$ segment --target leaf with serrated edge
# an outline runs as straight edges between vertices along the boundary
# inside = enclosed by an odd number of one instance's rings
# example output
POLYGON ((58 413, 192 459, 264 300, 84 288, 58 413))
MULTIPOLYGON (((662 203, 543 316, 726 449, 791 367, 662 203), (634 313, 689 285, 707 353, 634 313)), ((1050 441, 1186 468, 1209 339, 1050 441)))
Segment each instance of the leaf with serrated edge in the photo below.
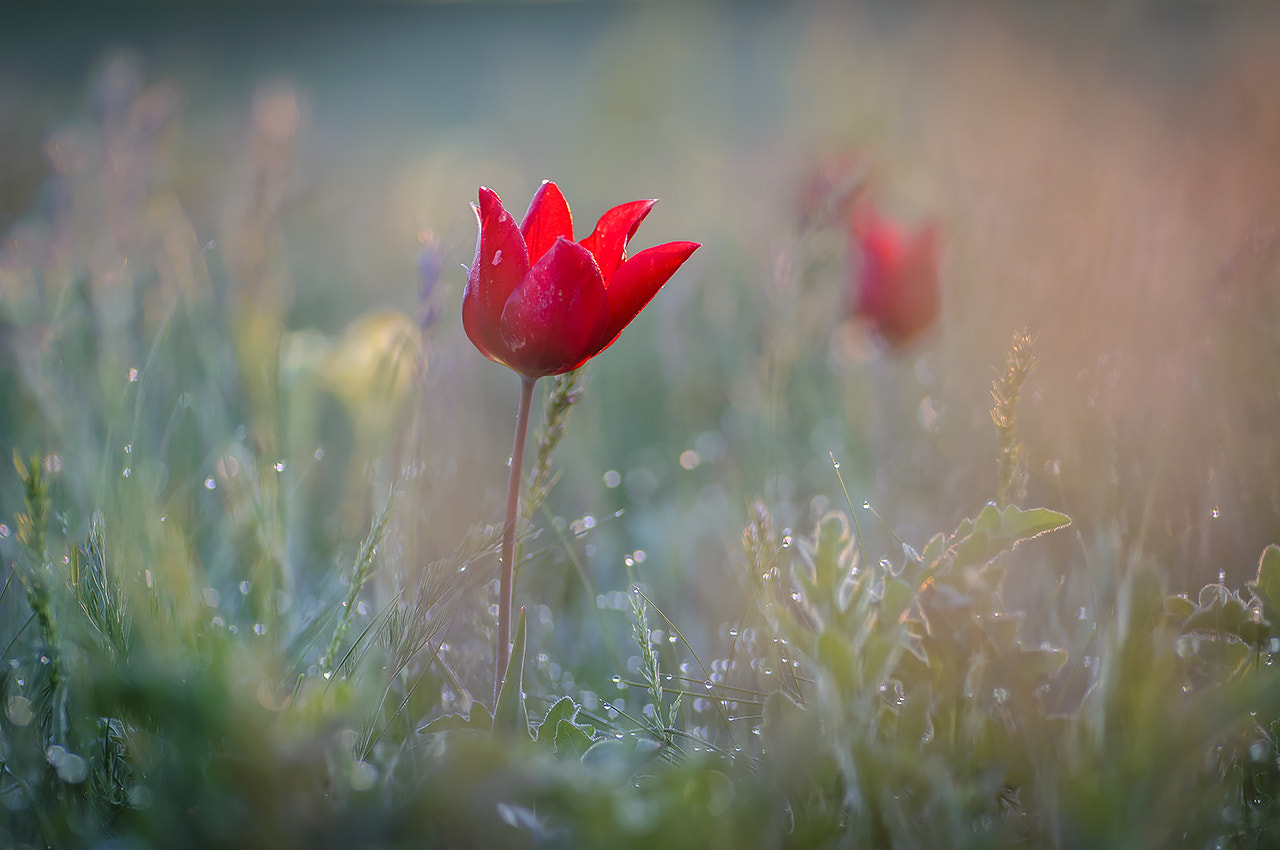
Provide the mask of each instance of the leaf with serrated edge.
POLYGON ((559 737, 558 725, 562 720, 571 722, 577 711, 577 707, 572 698, 568 696, 564 696, 548 709, 547 713, 536 734, 536 740, 542 744, 553 744, 555 739, 559 737))

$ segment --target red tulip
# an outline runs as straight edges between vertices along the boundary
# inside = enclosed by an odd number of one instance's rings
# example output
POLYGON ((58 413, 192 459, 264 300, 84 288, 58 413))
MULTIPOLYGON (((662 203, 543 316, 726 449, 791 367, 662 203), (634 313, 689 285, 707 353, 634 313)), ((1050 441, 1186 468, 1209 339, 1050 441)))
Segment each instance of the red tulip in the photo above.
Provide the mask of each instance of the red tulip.
POLYGON ((524 446, 534 385, 539 377, 572 371, 610 345, 700 244, 676 241, 647 249, 627 258, 625 248, 656 201, 640 200, 620 205, 603 214, 591 235, 575 243, 570 208, 556 185, 546 180, 536 192, 519 227, 494 191, 481 186, 475 211, 480 225, 476 251, 463 297, 463 324, 467 335, 483 355, 520 373, 522 384, 510 464, 506 517, 501 548, 497 631, 495 635, 494 696, 495 706, 509 663, 514 557, 514 531, 517 519, 524 446))
POLYGON ((854 312, 866 318, 884 339, 893 345, 903 345, 912 341, 936 322, 940 304, 938 266, 937 227, 929 224, 909 233, 883 218, 863 204, 853 214, 851 232, 861 255, 853 277, 854 312))
POLYGON ((481 186, 475 209, 479 224, 477 247, 463 298, 464 331, 482 354, 530 379, 572 371, 610 345, 700 244, 691 242, 670 242, 626 257, 627 244, 656 201, 646 199, 620 205, 603 214, 591 235, 575 243, 570 208, 556 185, 548 180, 537 190, 519 227, 494 191, 481 186))

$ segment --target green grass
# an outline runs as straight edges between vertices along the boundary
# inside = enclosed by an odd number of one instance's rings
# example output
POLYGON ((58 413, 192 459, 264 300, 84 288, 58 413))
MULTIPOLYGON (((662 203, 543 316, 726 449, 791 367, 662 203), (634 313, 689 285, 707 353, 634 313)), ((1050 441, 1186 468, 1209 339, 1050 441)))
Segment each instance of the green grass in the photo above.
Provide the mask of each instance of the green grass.
MULTIPOLYGON (((1280 839, 1280 548, 1275 547, 1277 352, 1274 243, 1234 205, 1265 211, 1275 195, 1263 176, 1241 185, 1228 164, 1262 162, 1227 116, 1195 126, 1179 152, 1165 146, 1158 107, 1095 69, 1027 64, 1036 18, 1011 16, 989 40, 990 65, 937 45, 938 17, 702 12, 684 19, 594 10, 581 20, 582 47, 561 45, 586 82, 546 117, 515 103, 559 73, 535 63, 486 128, 421 135, 411 119, 348 136, 334 129, 330 84, 274 84, 232 100, 238 135, 205 173, 214 106, 182 103, 128 59, 92 75, 90 106, 48 132, 56 142, 42 199, 11 217, 0 253, 0 437, 6 458, 0 485, 0 847, 1271 847, 1280 839), (475 353, 459 329, 460 263, 470 262, 475 182, 518 198, 553 166, 584 222, 619 200, 662 194, 639 240, 696 239, 706 244, 619 341, 581 372, 539 384, 516 549, 518 637, 506 689, 491 700, 497 560, 517 378, 475 353), (816 150, 854 151, 830 191, 861 189, 908 219, 939 214, 945 241, 942 321, 915 349, 884 349, 844 314, 848 256, 838 196, 795 214, 816 150), (717 109, 717 68, 764 74, 733 45, 792 75, 767 104, 778 124, 717 109), (521 151, 469 138, 513 138, 516 124, 529 130, 521 151), (438 270, 415 300, 418 251, 438 270), (544 152, 565 126, 581 131, 567 151, 544 152), (1170 173, 1203 216, 1169 200, 1170 173), (326 145, 362 153, 344 166, 326 145)), ((1254 90, 1245 50, 1216 75, 1204 70, 1205 101, 1149 83, 1179 110, 1254 90)), ((480 24, 459 11, 431 39, 480 24)))

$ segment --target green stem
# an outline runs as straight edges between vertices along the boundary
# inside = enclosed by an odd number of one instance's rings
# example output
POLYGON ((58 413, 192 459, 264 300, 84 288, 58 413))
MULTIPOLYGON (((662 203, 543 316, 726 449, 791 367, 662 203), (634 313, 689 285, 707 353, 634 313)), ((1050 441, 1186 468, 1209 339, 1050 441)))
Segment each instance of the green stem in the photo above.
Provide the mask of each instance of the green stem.
POLYGON ((522 385, 511 458, 506 517, 503 533, 498 611, 498 624, 495 642, 494 706, 507 670, 510 651, 510 639, 514 565, 514 542, 517 519, 524 448, 534 387, 537 378, 522 376, 522 385))

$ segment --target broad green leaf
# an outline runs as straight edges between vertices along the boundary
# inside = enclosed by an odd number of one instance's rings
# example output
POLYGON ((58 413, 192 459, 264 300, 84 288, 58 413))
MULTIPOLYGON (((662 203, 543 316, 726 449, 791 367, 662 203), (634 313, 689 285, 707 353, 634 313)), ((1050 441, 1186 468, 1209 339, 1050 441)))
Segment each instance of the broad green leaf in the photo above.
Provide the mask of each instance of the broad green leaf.
POLYGON ((1217 681, 1225 682, 1250 668, 1252 657, 1251 647, 1243 641, 1233 635, 1220 634, 1214 637, 1198 640, 1193 643, 1196 661, 1209 670, 1217 681))
POLYGON ((1260 647, 1270 639, 1273 633, 1268 621, 1256 622, 1250 619, 1241 624, 1239 631, 1239 636, 1252 647, 1260 647))
POLYGON ((439 717, 419 728, 418 732, 422 734, 432 734, 441 732, 456 731, 489 732, 493 725, 493 718, 486 706, 478 702, 473 702, 469 715, 452 714, 439 717))
POLYGON ((1070 523, 1070 517, 1043 507, 1025 510, 1011 505, 1002 510, 989 503, 975 519, 961 522, 953 536, 956 543, 954 566, 960 567, 987 563, 1003 552, 1013 548, 1020 542, 1063 527, 1070 523))
POLYGON ((594 743, 591 727, 581 727, 566 719, 560 719, 556 725, 552 742, 558 755, 571 754, 581 757, 594 743))
MULTIPOLYGON (((1198 606, 1192 614, 1183 624, 1182 631, 1187 632, 1198 630, 1213 631, 1226 635, 1238 635, 1242 625, 1250 619, 1248 613, 1239 597, 1232 593, 1206 594, 1202 591, 1202 598, 1209 596, 1210 604, 1198 606)), ((1221 586, 1209 585, 1204 590, 1221 586)))
POLYGON ((988 534, 984 531, 973 530, 959 541, 957 546, 953 562, 954 567, 962 567, 985 563, 1003 551, 1004 547, 991 540, 988 534))
POLYGON ((1228 592, 1224 585, 1216 583, 1212 583, 1202 587, 1198 596, 1198 607, 1208 609, 1221 604, 1225 601, 1228 592))
POLYGON ((1191 616, 1195 609, 1195 605, 1187 596, 1180 594, 1178 595, 1169 595, 1164 598, 1164 610, 1169 616, 1178 622, 1181 623, 1191 616))
POLYGON ((538 728, 535 740, 544 745, 553 745, 558 734, 557 727, 562 720, 572 723, 573 718, 577 712, 577 707, 571 697, 564 696, 548 709, 547 713, 538 728))

